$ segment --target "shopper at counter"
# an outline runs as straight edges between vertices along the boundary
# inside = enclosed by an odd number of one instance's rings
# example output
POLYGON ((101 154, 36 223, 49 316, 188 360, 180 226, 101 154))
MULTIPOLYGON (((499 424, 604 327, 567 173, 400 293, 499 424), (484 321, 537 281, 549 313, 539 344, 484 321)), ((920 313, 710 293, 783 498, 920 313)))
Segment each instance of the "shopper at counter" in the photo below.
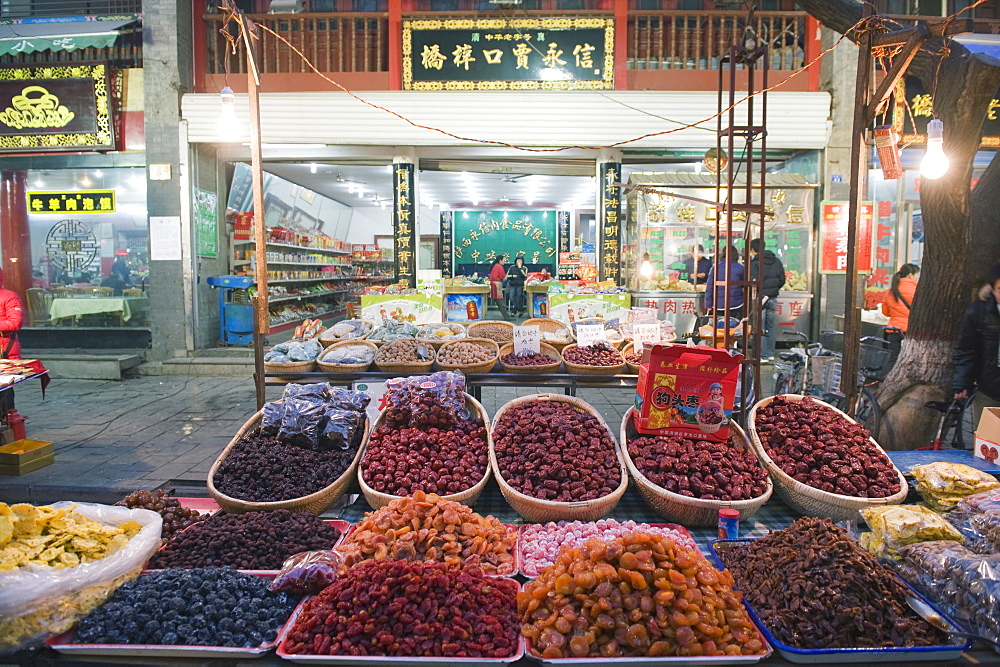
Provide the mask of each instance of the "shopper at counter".
POLYGON ((692 245, 692 250, 690 255, 683 263, 684 267, 681 273, 680 278, 689 282, 695 285, 706 284, 707 276, 712 267, 711 260, 704 253, 704 247, 699 244, 697 245, 692 245))
POLYGON ((508 320, 510 315, 506 305, 503 290, 503 282, 506 277, 507 273, 503 266, 502 255, 496 255, 494 262, 488 277, 490 282, 490 298, 502 314, 504 320, 508 320))
POLYGON ((508 291, 509 312, 513 315, 522 317, 525 313, 526 306, 524 286, 527 278, 527 268, 524 264, 524 259, 523 255, 518 255, 513 265, 509 267, 506 276, 508 291))
POLYGON ((760 297, 767 297, 762 306, 762 319, 763 327, 761 341, 760 359, 765 360, 773 359, 775 351, 777 335, 776 308, 776 303, 780 290, 786 282, 785 270, 781 261, 772 251, 765 249, 761 253, 761 239, 755 238, 749 242, 749 281, 755 281, 758 275, 762 275, 762 291, 760 297), (763 263, 763 270, 759 269, 763 263))
POLYGON ((959 335, 953 354, 954 367, 953 386, 955 400, 966 399, 972 392, 977 391, 973 403, 975 424, 977 428, 984 407, 1000 407, 1000 302, 1000 263, 996 263, 988 271, 987 284, 973 303, 965 311, 959 335))
POLYGON ((732 317, 741 318, 744 302, 744 289, 738 283, 744 280, 745 272, 744 266, 739 263, 739 251, 733 246, 729 246, 729 263, 726 267, 726 253, 721 250, 715 264, 708 272, 705 296, 705 312, 718 308, 721 313, 725 305, 725 295, 727 289, 730 313, 732 317), (716 287, 716 280, 726 281, 728 285, 716 287))

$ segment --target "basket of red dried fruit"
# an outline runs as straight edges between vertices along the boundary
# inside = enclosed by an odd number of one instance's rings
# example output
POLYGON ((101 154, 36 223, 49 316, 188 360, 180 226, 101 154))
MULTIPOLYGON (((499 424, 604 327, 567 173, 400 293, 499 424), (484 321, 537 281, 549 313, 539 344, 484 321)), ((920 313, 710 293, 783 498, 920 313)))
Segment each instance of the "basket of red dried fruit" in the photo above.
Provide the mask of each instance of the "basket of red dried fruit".
POLYGON ((561 356, 557 348, 546 343, 540 343, 540 352, 520 355, 514 354, 514 343, 508 343, 501 348, 499 354, 500 363, 504 372, 522 374, 552 373, 557 372, 562 362, 561 356))
POLYGON ((626 363, 626 367, 629 373, 638 374, 641 363, 642 355, 642 351, 641 346, 637 353, 634 342, 630 341, 621 349, 621 354, 626 363))
MULTIPOLYGON (((378 509, 398 498, 411 495, 418 490, 471 506, 479 497, 490 477, 490 420, 483 406, 466 392, 454 394, 464 398, 464 409, 448 410, 448 398, 438 399, 442 381, 428 380, 417 384, 407 392, 398 392, 389 398, 389 405, 380 413, 366 439, 358 471, 359 484, 366 499, 373 508, 378 509)), ((429 378, 444 376, 440 372, 429 378)), ((402 381, 413 384, 412 379, 402 381)))
POLYGON ((490 458, 501 491, 510 506, 528 521, 541 522, 564 520, 595 521, 611 512, 624 494, 628 483, 628 476, 612 431, 598 411, 586 402, 573 397, 553 394, 538 394, 514 399, 503 405, 494 417, 490 453, 490 458))
POLYGON ((704 441, 693 438, 641 434, 634 427, 634 409, 630 408, 623 417, 621 428, 622 453, 627 467, 641 494, 651 508, 670 522, 699 526, 717 525, 719 509, 728 508, 738 510, 742 519, 751 516, 772 496, 773 486, 766 470, 758 459, 746 433, 735 422, 731 422, 729 440, 725 442, 704 441))
POLYGON ((871 506, 902 503, 907 496, 908 486, 903 475, 866 429, 838 409, 815 398, 792 394, 764 398, 752 408, 748 417, 749 434, 757 455, 774 478, 778 495, 795 510, 807 516, 845 520, 857 518, 858 510, 871 506))
POLYGON ((621 354, 611 343, 602 342, 580 348, 576 343, 566 346, 562 352, 563 360, 568 372, 572 373, 590 375, 613 375, 621 373, 626 369, 626 363, 621 354))

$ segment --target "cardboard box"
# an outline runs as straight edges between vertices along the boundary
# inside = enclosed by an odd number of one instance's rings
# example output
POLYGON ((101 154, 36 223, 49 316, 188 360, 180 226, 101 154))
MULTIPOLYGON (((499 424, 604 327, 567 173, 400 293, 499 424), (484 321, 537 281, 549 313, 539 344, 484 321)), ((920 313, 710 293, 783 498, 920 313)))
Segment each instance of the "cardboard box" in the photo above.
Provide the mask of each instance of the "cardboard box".
POLYGON ((8 465, 19 466, 45 456, 54 455, 53 442, 25 439, 21 439, 0 447, 0 465, 8 465))
POLYGON ((710 347, 673 344, 658 344, 643 353, 643 361, 639 371, 635 401, 635 425, 638 432, 654 435, 667 435, 708 440, 727 441, 729 434, 729 425, 733 408, 742 355, 731 355, 728 351, 710 347))
POLYGON ((974 455, 997 464, 1000 459, 1000 408, 994 407, 988 407, 983 410, 975 435, 974 455))
POLYGON ((29 473, 54 463, 54 454, 49 454, 20 465, 16 465, 0 464, 0 475, 9 475, 18 476, 29 473))

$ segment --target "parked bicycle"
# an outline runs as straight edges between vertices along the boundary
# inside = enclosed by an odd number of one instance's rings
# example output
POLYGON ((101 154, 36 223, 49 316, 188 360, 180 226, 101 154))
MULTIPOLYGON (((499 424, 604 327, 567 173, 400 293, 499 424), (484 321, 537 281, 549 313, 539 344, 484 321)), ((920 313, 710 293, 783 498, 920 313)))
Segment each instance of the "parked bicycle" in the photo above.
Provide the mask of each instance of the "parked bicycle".
POLYGON ((973 395, 963 399, 954 399, 950 401, 930 401, 925 403, 923 407, 937 411, 940 415, 936 433, 930 445, 915 448, 921 450, 939 450, 947 448, 959 450, 967 449, 965 441, 965 418, 967 411, 973 400, 973 395))
POLYGON ((812 358, 831 354, 821 343, 811 342, 806 334, 798 331, 791 331, 787 333, 795 337, 799 345, 792 347, 789 351, 778 353, 779 362, 775 364, 774 383, 774 394, 813 394, 812 358))
MULTIPOLYGON (((867 335, 860 340, 859 368, 856 387, 858 391, 858 401, 854 418, 875 436, 879 435, 882 424, 883 412, 876 396, 879 386, 891 369, 891 353, 888 342, 884 339, 867 335)), ((828 391, 823 395, 823 399, 835 407, 846 412, 848 407, 846 397, 840 390, 840 363, 835 363, 829 368, 830 376, 827 380, 828 391)), ((885 423, 888 449, 894 448, 895 436, 890 422, 885 423)))

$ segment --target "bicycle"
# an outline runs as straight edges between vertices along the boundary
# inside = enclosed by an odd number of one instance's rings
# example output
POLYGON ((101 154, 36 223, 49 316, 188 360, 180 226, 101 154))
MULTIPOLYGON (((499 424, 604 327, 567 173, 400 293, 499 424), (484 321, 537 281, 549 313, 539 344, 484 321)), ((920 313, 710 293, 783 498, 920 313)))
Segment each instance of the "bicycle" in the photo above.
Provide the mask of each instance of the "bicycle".
POLYGON ((813 364, 812 359, 833 354, 820 343, 816 342, 810 342, 806 334, 796 331, 787 332, 801 341, 801 345, 793 348, 787 352, 781 352, 778 356, 781 361, 775 364, 774 385, 774 394, 814 394, 813 364))
MULTIPOLYGON (((879 435, 882 423, 883 412, 876 396, 877 389, 891 368, 890 360, 891 354, 887 341, 877 337, 867 336, 860 339, 860 349, 859 368, 857 380, 858 398, 854 419, 874 435, 879 435)), ((827 391, 823 395, 823 400, 846 413, 848 407, 845 394, 833 387, 840 387, 840 363, 833 363, 829 368, 830 375, 826 382, 827 391)), ((886 433, 890 450, 894 447, 895 436, 890 422, 886 421, 886 433)))
POLYGON ((936 434, 930 445, 916 448, 918 450, 941 450, 950 431, 951 433, 951 441, 949 445, 951 449, 965 450, 964 421, 966 412, 973 399, 974 395, 963 399, 954 399, 950 401, 929 401, 924 404, 925 408, 932 409, 941 413, 936 434))

